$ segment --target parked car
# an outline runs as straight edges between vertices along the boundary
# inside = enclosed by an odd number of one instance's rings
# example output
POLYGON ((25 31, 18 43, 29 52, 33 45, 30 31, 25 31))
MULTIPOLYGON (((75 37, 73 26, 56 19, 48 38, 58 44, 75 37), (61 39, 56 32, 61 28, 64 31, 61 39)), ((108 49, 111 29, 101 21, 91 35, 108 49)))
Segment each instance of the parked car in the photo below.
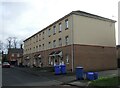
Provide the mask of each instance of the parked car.
POLYGON ((2 67, 5 68, 10 68, 10 64, 7 62, 3 62, 2 67))

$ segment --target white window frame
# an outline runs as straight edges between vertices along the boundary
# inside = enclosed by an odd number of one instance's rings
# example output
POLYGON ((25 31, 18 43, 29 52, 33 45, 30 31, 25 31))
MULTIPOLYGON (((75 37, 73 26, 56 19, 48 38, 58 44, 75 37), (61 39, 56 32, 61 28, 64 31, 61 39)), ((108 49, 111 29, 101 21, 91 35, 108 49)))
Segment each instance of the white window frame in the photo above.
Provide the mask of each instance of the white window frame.
POLYGON ((39 51, 38 46, 36 46, 36 51, 39 51))
POLYGON ((51 47, 51 42, 48 42, 48 49, 52 48, 51 47))
POLYGON ((65 44, 68 45, 69 43, 69 36, 66 36, 65 39, 65 44))
POLYGON ((39 52, 41 49, 41 45, 39 45, 39 52))
POLYGON ((57 47, 56 46, 56 40, 53 40, 53 48, 57 47))
POLYGON ((42 48, 44 51, 44 46, 46 45, 42 44, 42 48))
POLYGON ((44 41, 44 36, 45 32, 43 30, 42 34, 42 38, 44 41))
POLYGON ((39 41, 41 41, 41 34, 39 34, 39 41))
POLYGON ((59 23, 59 32, 63 31, 62 30, 62 25, 63 24, 59 23))
POLYGON ((69 55, 67 53, 66 58, 66 64, 69 64, 69 55))
POLYGON ((62 46, 62 38, 59 38, 59 46, 62 46))
POLYGON ((66 30, 69 26, 68 19, 66 19, 65 22, 66 30))
POLYGON ((50 38, 51 34, 51 29, 49 27, 48 31, 48 35, 50 38))
POLYGON ((53 26, 53 35, 57 34, 56 33, 56 26, 53 26))

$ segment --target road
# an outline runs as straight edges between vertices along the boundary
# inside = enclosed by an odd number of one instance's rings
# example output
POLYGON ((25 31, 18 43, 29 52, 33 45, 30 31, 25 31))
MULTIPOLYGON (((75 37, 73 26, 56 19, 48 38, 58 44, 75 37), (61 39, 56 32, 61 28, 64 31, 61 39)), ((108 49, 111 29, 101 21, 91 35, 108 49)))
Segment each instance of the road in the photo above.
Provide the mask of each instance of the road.
MULTIPOLYGON (((71 86, 69 85, 59 85, 63 83, 62 82, 58 80, 56 80, 51 77, 43 76, 44 75, 38 76, 28 73, 24 72, 20 70, 14 68, 14 67, 12 68, 3 68, 2 71, 2 86, 71 86)), ((77 87, 73 87, 71 88, 75 88, 77 87)))
POLYGON ((2 73, 2 78, 3 76, 2 81, 2 85, 5 86, 38 86, 53 85, 57 85, 61 83, 59 82, 58 82, 55 80, 48 79, 47 77, 43 77, 41 74, 41 76, 37 76, 27 73, 23 72, 19 70, 17 70, 13 68, 3 68, 2 73))

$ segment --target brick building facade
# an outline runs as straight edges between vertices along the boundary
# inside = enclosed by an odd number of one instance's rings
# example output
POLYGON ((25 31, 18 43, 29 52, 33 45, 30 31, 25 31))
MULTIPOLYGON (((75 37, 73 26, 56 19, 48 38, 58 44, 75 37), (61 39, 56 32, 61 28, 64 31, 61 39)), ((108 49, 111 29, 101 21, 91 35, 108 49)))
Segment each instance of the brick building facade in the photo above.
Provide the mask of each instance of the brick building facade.
POLYGON ((67 70, 71 70, 74 71, 77 66, 82 66, 86 70, 101 70, 112 69, 116 69, 117 65, 116 48, 115 29, 115 21, 110 19, 99 16, 81 11, 72 11, 72 12, 61 18, 35 34, 25 40, 24 41, 24 65, 27 65, 31 67, 34 65, 37 67, 46 66, 53 66, 57 64, 66 64, 67 70))

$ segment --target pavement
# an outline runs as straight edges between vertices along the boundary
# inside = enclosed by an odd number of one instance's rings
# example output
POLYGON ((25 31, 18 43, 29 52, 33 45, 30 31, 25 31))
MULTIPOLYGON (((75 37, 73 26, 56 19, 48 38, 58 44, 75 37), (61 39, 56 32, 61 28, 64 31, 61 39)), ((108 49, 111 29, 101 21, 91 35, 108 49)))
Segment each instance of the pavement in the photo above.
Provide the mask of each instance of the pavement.
MULTIPOLYGON (((66 73, 68 74, 60 75, 55 75, 54 72, 49 72, 48 70, 48 72, 45 70, 34 71, 36 70, 33 71, 32 68, 26 68, 14 67, 14 68, 22 71, 25 72, 29 73, 36 76, 42 76, 40 75, 44 76, 48 77, 47 78, 56 80, 62 83, 60 85, 68 86, 66 85, 68 85, 80 87, 81 86, 88 86, 90 82, 89 80, 76 80, 76 76, 75 73, 69 72, 66 73)), ((114 76, 118 76, 118 73, 120 72, 118 72, 120 69, 114 69, 116 70, 112 70, 102 71, 98 72, 99 77, 105 77, 114 76)))

